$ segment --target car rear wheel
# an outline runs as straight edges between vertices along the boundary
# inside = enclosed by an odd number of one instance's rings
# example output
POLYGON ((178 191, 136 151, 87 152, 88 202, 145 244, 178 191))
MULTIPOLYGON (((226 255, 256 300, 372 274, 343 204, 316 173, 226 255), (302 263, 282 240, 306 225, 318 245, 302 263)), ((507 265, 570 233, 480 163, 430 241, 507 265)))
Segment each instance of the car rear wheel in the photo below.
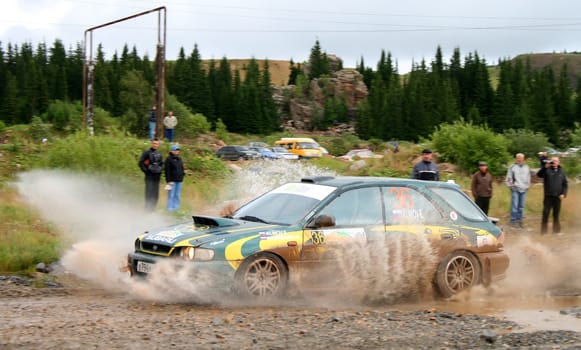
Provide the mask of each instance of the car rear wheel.
POLYGON ((288 271, 285 265, 277 255, 266 254, 260 254, 250 258, 244 262, 238 271, 237 276, 237 291, 243 295, 253 297, 269 297, 281 295, 285 291, 288 279, 288 271))
POLYGON ((466 290, 480 283, 481 279, 481 267, 476 257, 471 253, 463 251, 453 252, 445 257, 440 264, 436 273, 436 286, 439 292, 444 298, 448 298, 464 290, 466 290))

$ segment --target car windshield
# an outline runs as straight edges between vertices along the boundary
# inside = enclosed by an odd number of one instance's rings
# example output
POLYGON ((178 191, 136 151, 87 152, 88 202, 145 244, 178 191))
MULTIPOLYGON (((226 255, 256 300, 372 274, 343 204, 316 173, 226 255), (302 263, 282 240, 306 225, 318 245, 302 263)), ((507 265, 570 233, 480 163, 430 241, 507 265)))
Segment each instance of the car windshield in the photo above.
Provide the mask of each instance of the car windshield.
POLYGON ((288 225, 294 224, 303 218, 322 200, 336 189, 333 187, 302 183, 290 183, 279 187, 267 193, 244 205, 236 211, 232 217, 238 219, 275 224, 288 225))
POLYGON ((300 142, 296 145, 298 145, 298 148, 305 149, 317 149, 319 148, 318 144, 311 142, 300 142))
POLYGON ((474 202, 461 192, 450 188, 431 187, 431 190, 439 195, 444 201, 448 203, 461 215, 465 218, 469 220, 476 221, 483 221, 487 220, 486 216, 482 212, 474 203, 474 202))

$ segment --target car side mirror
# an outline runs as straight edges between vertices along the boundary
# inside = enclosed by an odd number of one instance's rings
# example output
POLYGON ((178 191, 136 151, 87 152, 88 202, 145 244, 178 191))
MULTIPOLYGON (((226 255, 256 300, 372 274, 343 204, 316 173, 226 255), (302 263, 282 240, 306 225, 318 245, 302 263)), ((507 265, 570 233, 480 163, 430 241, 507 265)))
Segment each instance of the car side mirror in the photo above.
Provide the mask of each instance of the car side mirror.
POLYGON ((334 216, 330 215, 326 215, 322 214, 317 216, 312 220, 310 225, 309 226, 309 227, 318 228, 331 227, 335 226, 335 220, 334 216))

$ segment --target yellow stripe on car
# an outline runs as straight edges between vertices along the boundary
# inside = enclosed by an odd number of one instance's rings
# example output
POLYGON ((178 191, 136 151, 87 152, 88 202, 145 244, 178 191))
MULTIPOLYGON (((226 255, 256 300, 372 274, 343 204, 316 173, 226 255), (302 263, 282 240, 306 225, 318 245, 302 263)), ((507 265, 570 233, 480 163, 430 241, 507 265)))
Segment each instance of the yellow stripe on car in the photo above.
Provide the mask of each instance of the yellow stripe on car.
POLYGON ((242 254, 242 246, 247 242, 258 237, 258 235, 253 235, 233 242, 226 247, 225 252, 224 251, 226 260, 234 270, 237 270, 241 263, 244 258, 242 254))

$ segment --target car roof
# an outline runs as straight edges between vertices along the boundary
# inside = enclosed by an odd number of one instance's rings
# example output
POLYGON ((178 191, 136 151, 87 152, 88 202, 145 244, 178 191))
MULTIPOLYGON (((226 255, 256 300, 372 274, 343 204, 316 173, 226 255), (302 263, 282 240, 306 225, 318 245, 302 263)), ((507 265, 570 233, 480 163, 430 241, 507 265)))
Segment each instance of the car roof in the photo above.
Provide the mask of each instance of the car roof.
POLYGON ((427 181, 404 178, 382 177, 356 176, 313 176, 311 177, 306 177, 301 179, 301 182, 311 183, 341 188, 346 188, 359 185, 414 185, 420 187, 430 186, 432 187, 459 188, 459 184, 437 181, 427 181))

